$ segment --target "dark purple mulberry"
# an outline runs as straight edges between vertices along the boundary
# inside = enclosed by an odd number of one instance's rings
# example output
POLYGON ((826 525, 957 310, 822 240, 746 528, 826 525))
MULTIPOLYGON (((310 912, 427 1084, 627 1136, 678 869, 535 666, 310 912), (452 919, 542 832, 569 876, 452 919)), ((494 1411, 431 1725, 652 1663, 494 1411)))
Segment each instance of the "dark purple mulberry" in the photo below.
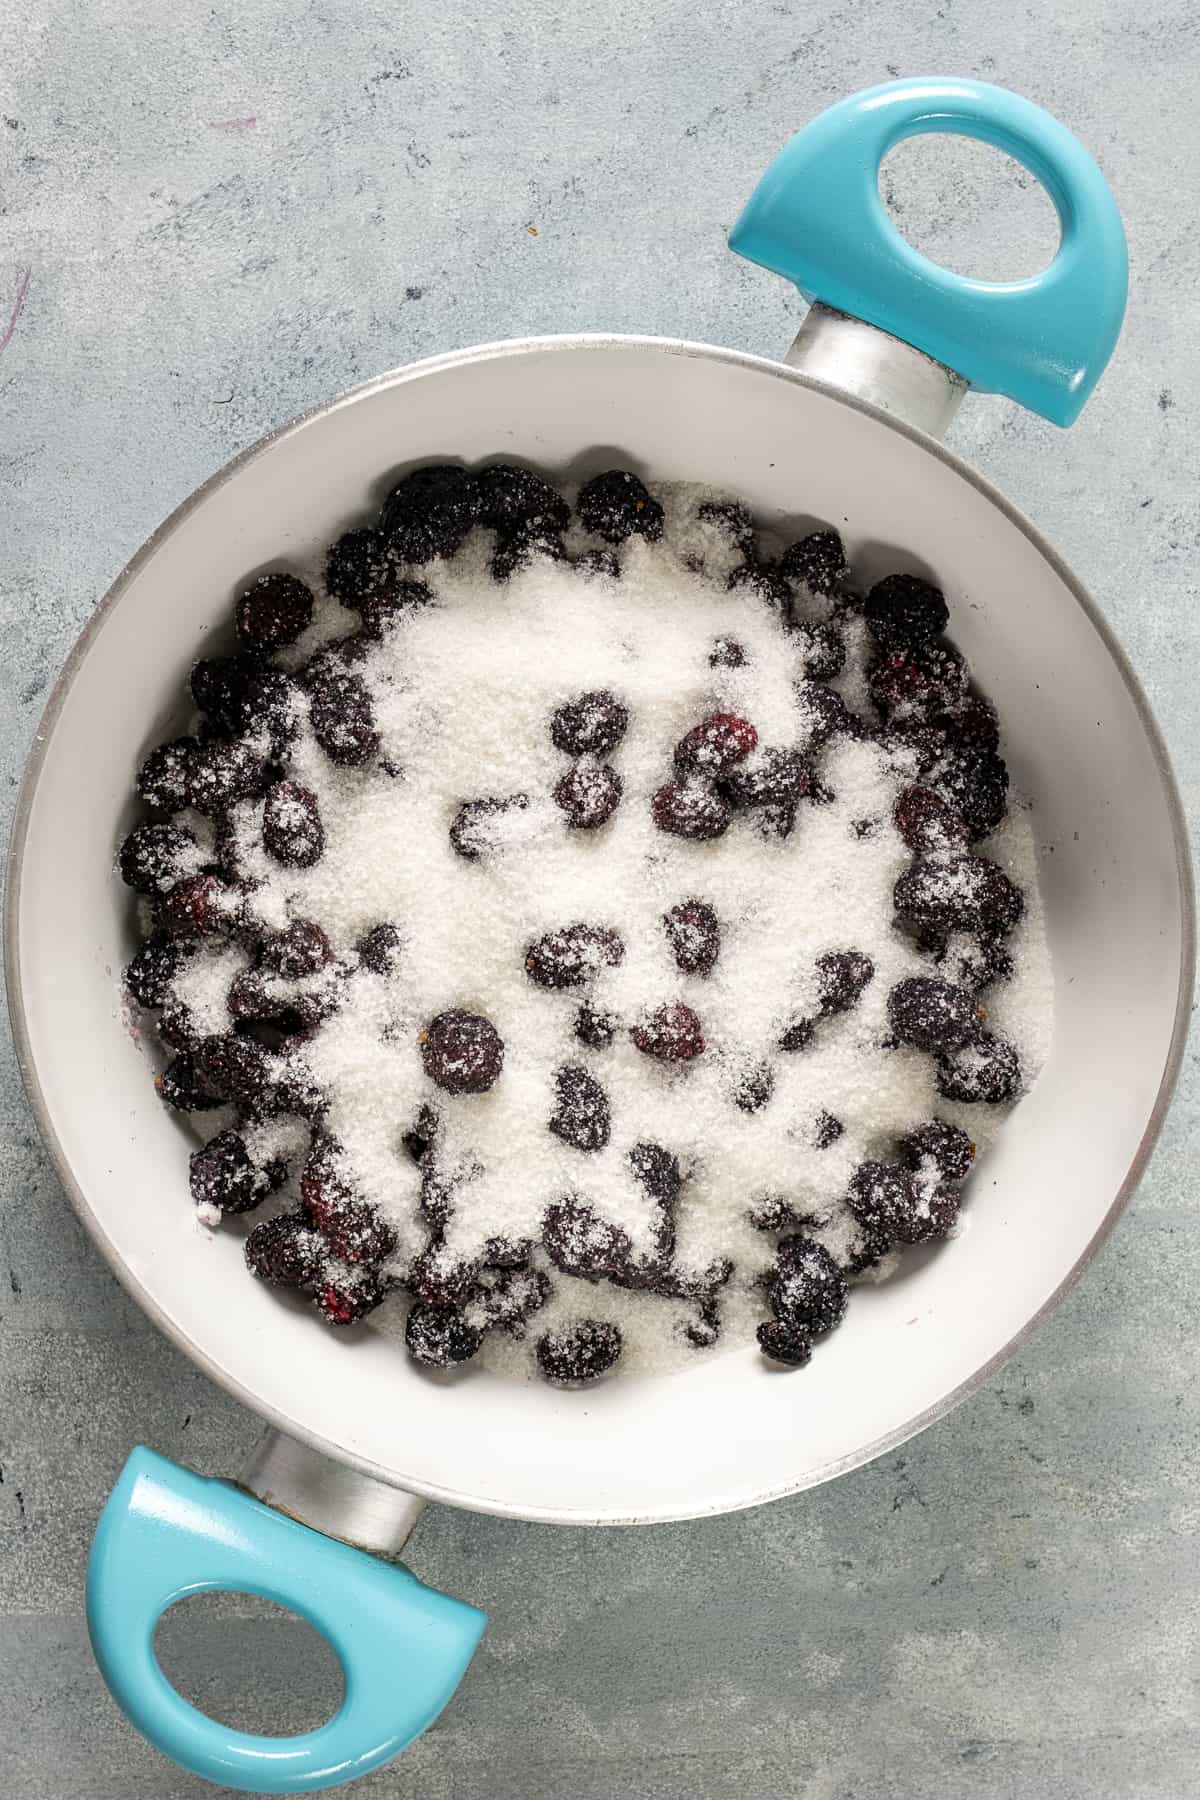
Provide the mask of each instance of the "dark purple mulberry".
POLYGON ((943 632, 949 620, 949 612, 941 591, 919 577, 905 574, 894 574, 883 579, 870 590, 863 607, 863 614, 877 642, 888 652, 920 649, 943 632))
POLYGON ((263 810, 262 831, 264 848, 277 862, 290 867, 310 867, 319 861, 324 851, 325 836, 316 795, 309 789, 292 781, 281 781, 272 786, 267 795, 263 810))
POLYGON ((389 493, 382 511, 382 533, 398 562, 424 564, 436 557, 451 557, 457 552, 480 514, 481 498, 477 476, 458 465, 436 464, 419 468, 406 475, 389 493))
POLYGON ((295 642, 309 626, 313 613, 313 595, 305 582, 289 574, 280 572, 263 575, 240 595, 235 610, 237 631, 242 643, 250 650, 261 653, 270 653, 295 642))
POLYGON ((720 925, 714 909, 705 902, 691 898, 670 908, 662 917, 676 965, 683 974, 706 975, 711 972, 719 957, 721 941, 720 925))
POLYGON ((606 755, 622 740, 628 727, 629 717, 627 708, 607 689, 590 691, 558 707, 551 719, 550 734, 555 747, 569 755, 606 755))
POLYGON ((585 529, 600 536, 608 543, 619 544, 638 534, 651 543, 661 539, 663 530, 663 508, 649 493, 642 481, 629 470, 612 470, 592 478, 581 488, 577 502, 578 515, 585 529))
POLYGON ((555 1077, 556 1105, 549 1121, 549 1130, 564 1142, 582 1151, 591 1152, 603 1149, 610 1139, 611 1116, 608 1098, 599 1082, 581 1066, 569 1065, 558 1070, 555 1077))
POLYGON ((486 1018, 460 1009, 451 1009, 435 1017, 420 1035, 422 1061, 427 1076, 446 1091, 454 1094, 486 1092, 495 1084, 503 1068, 504 1044, 494 1025, 486 1018))
POLYGON ((609 1371, 619 1359, 623 1346, 623 1338, 619 1327, 611 1323, 593 1320, 586 1320, 538 1339, 536 1353, 539 1370, 548 1382, 562 1386, 577 1386, 597 1379, 609 1371))

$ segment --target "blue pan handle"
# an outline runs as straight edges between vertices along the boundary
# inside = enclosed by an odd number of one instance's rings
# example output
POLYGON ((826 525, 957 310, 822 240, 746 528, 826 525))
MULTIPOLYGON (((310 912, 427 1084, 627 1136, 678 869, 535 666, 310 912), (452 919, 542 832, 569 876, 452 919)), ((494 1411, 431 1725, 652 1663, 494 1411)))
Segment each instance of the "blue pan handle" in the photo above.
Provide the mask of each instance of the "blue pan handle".
POLYGON ((1072 425, 1106 365, 1120 331, 1127 294, 1127 253, 1119 211, 1100 168, 1075 137, 1046 111, 999 87, 967 80, 932 77, 897 81, 866 90, 829 109, 794 136, 772 161, 729 236, 733 251, 794 281, 806 296, 878 327, 933 357, 984 391, 1001 393, 1061 426, 1072 425), (1061 229, 1060 248, 1046 269, 1026 279, 999 284, 954 275, 918 253, 893 226, 878 192, 879 166, 892 148, 907 137, 943 131, 979 139, 1009 154, 1040 180, 1056 207, 1061 229))
POLYGON ((473 1607, 426 1588, 408 1572, 300 1525, 223 1481, 201 1478, 139 1446, 127 1462, 99 1521, 89 1564, 87 1602, 89 1629, 98 1664, 115 1699, 141 1733, 174 1762, 209 1780, 255 1794, 310 1793, 355 1779, 395 1756, 438 1717, 465 1672, 485 1626, 485 1616, 473 1607), (165 1678, 153 1651, 154 1628, 166 1607, 186 1595, 218 1588, 264 1596, 302 1615, 328 1639, 341 1662, 346 1692, 338 1714, 318 1730, 291 1737, 258 1736, 221 1726, 184 1700, 165 1678))

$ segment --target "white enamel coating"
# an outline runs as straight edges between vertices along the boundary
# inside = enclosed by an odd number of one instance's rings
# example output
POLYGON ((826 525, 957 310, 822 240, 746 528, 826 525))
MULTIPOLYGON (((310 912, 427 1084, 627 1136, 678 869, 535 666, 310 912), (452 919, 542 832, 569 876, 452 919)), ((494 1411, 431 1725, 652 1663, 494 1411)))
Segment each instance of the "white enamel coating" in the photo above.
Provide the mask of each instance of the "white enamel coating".
POLYGON ((647 1520, 728 1510, 796 1490, 856 1465, 920 1428, 978 1382, 1085 1261, 1131 1191, 1161 1121, 1178 1062, 1191 985, 1191 896, 1186 844, 1163 746, 1126 663, 1065 567, 996 493, 932 441, 773 362, 668 341, 576 339, 487 347, 386 376, 248 453, 177 514, 123 576, 82 641, 48 709, 15 836, 9 948, 18 1041, 33 1103, 74 1203, 115 1269, 161 1326, 223 1384, 292 1436, 423 1495, 496 1512, 561 1521, 647 1520), (128 899, 109 871, 130 817, 129 779, 141 755, 177 722, 188 666, 227 621, 232 593, 266 563, 309 555, 381 498, 393 471, 420 460, 511 455, 575 477, 620 462, 654 477, 712 482, 744 495, 766 517, 838 525, 863 576, 903 566, 928 570, 951 596, 954 633, 1001 709, 1016 786, 1036 797, 1043 886, 1056 972, 1055 1043, 1050 1065, 973 1184, 966 1236, 934 1253, 915 1254, 901 1279, 856 1293, 849 1318, 801 1374, 771 1372, 752 1349, 707 1359, 685 1373, 568 1396, 472 1373, 432 1379, 369 1330, 336 1335, 244 1274, 237 1237, 199 1231, 187 1200, 187 1135, 154 1097, 146 1053, 122 1016, 116 982, 132 945, 128 899))

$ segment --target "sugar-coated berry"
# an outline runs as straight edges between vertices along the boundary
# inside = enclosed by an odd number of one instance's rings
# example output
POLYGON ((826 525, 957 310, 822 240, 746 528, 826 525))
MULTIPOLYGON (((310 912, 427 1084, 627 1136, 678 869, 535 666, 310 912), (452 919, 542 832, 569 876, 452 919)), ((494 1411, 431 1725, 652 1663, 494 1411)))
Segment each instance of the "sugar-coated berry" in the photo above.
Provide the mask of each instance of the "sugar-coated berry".
POLYGON ((996 864, 978 855, 919 856, 894 886, 894 906, 900 918, 918 929, 944 933, 960 930, 1004 934, 1018 923, 1024 911, 1023 896, 996 864))
POLYGON ((941 795, 928 786, 919 784, 906 787, 898 796, 893 809, 893 817, 898 832, 907 846, 919 855, 944 855, 969 849, 970 833, 963 819, 941 795))
POLYGON ((747 1210, 747 1217, 754 1229, 770 1235, 794 1230, 806 1224, 811 1224, 812 1220, 802 1215, 783 1196, 763 1195, 747 1210))
POLYGON ((336 1276, 328 1275, 319 1283, 314 1294, 314 1304, 321 1315, 328 1323, 338 1326, 348 1326, 361 1320, 381 1303, 386 1293, 385 1281, 377 1270, 365 1267, 336 1276))
POLYGON ((507 530, 526 523, 542 524, 554 531, 562 531, 570 520, 570 509, 565 500, 539 475, 516 464, 497 463, 476 471, 480 523, 495 530, 507 530))
POLYGON ((666 783, 652 796, 651 811, 655 825, 665 833, 696 841, 710 841, 724 834, 731 821, 730 808, 720 794, 702 780, 666 783))
POLYGON ((696 899, 688 899, 673 906, 663 916, 663 922, 676 965, 680 972, 691 975, 706 975, 711 972, 719 957, 721 942, 720 924, 715 910, 706 902, 696 899))
POLYGON ((730 669, 744 667, 747 662, 747 654, 744 647, 739 640, 728 636, 715 638, 708 659, 709 667, 730 669))
POLYGON ((139 769, 135 784, 138 795, 157 814, 173 814, 190 805, 191 790, 190 779, 193 760, 200 747, 197 738, 187 736, 165 743, 150 752, 139 769))
POLYGON ((235 894, 214 875, 204 873, 185 877, 160 896, 157 909, 159 923, 170 935, 185 938, 200 937, 233 930, 240 910, 235 894))
POLYGON ((162 1010, 157 1025, 158 1035, 167 1046, 180 1051, 193 1051, 197 1049, 204 1034, 194 1009, 179 999, 170 999, 162 1010))
POLYGON ((911 1213, 916 1203, 916 1182, 912 1172, 898 1165, 869 1161, 860 1165, 852 1176, 847 1196, 847 1205, 855 1217, 870 1230, 888 1238, 896 1236, 895 1222, 911 1213))
POLYGON ((943 1059, 938 1066, 938 1091, 947 1099, 964 1103, 1006 1104, 1016 1098, 1022 1087, 1022 1074, 1018 1052, 1008 1040, 994 1033, 983 1031, 943 1059))
POLYGON ((674 760, 676 768, 684 775, 699 775, 715 779, 727 775, 757 747, 758 731, 750 722, 732 713, 716 713, 704 719, 685 734, 675 747, 674 760))
POLYGON ((309 919, 295 918, 282 930, 265 935, 260 944, 260 960, 264 968, 284 978, 297 979, 316 974, 332 960, 333 952, 328 936, 320 925, 309 919))
POLYGON ((226 1010, 236 1025, 263 1027, 289 1035, 309 1035, 324 1014, 310 996, 298 993, 271 978, 273 972, 263 968, 248 968, 240 971, 233 979, 226 998, 226 1010))
POLYGON ((877 707, 889 719, 926 719, 955 707, 966 693, 968 676, 962 656, 948 644, 929 643, 916 648, 884 653, 868 672, 868 690, 877 707))
POLYGON ((455 464, 433 464, 411 471, 390 491, 382 510, 381 529, 390 549, 399 562, 424 564, 436 557, 453 557, 479 516, 481 499, 476 475, 455 464))
POLYGON ((756 1334, 759 1347, 768 1358, 787 1367, 803 1367, 811 1360, 812 1343, 799 1329, 787 1321, 775 1319, 761 1323, 758 1327, 756 1334))
POLYGON ((597 1379, 609 1371, 619 1359, 624 1344, 620 1327, 607 1321, 584 1320, 544 1336, 536 1344, 536 1354, 539 1371, 548 1382, 561 1386, 577 1386, 597 1379))
POLYGON ((296 698, 294 684, 284 672, 244 654, 229 658, 199 659, 191 671, 191 689, 197 705, 219 730, 232 737, 254 737, 266 734, 275 745, 284 745, 294 734, 296 723, 296 698))
POLYGON ((379 743, 370 694, 361 676, 351 669, 323 665, 322 673, 310 690, 310 717, 314 735, 328 759, 342 766, 362 766, 377 754, 379 743))
POLYGON ((286 1179, 286 1165, 276 1160, 260 1166, 253 1161, 242 1135, 231 1129, 219 1133, 190 1156, 190 1186, 193 1199, 197 1204, 215 1205, 224 1213, 240 1214, 254 1209, 286 1179))
POLYGON ((455 1094, 487 1092, 495 1083, 503 1070, 504 1044, 494 1025, 485 1017, 460 1009, 450 1009, 434 1018, 420 1035, 421 1056, 426 1075, 445 1091, 455 1094))
POLYGON ((906 1135, 898 1144, 901 1160, 907 1168, 918 1172, 926 1161, 931 1161, 942 1178, 951 1182, 963 1182, 970 1171, 975 1155, 975 1146, 966 1132, 944 1120, 935 1119, 906 1135))
POLYGON ((230 1032, 207 1035, 195 1051, 195 1064, 205 1085, 215 1094, 257 1116, 265 1116, 271 1110, 273 1067, 270 1054, 250 1037, 230 1032))
POLYGON ((193 947, 186 940, 174 939, 161 932, 155 932, 143 943, 126 969, 124 978, 127 991, 139 1005, 149 1008, 160 1008, 168 998, 171 985, 183 964, 193 952, 193 947))
POLYGON ((385 976, 392 973, 398 960, 402 942, 401 935, 397 927, 389 922, 384 922, 370 929, 359 941, 356 948, 360 964, 371 973, 385 976))
POLYGON ((654 1009, 630 1029, 630 1035, 635 1045, 643 1054, 660 1061, 671 1063, 690 1061, 701 1055, 706 1047, 701 1020, 691 1007, 682 1002, 672 1002, 654 1009))
POLYGON ((980 748, 968 744, 947 750, 927 774, 927 782, 964 821, 972 837, 978 839, 992 832, 1007 814, 1009 778, 1006 763, 993 750, 980 748))
POLYGON ((618 1027, 618 1022, 614 1015, 606 1013, 586 1003, 580 1007, 576 1017, 574 1030, 577 1040, 589 1048, 598 1049, 608 1048, 614 1040, 618 1027))
POLYGON ((801 717, 808 733, 808 748, 810 753, 838 734, 859 740, 867 734, 864 722, 848 708, 844 699, 836 690, 819 682, 805 681, 796 684, 795 692, 801 717))
POLYGON ((194 868, 195 840, 190 832, 166 822, 151 822, 137 826, 125 839, 119 852, 118 863, 121 876, 126 884, 139 893, 149 896, 164 892, 181 879, 190 862, 194 868))
POLYGON ((852 1177, 846 1199, 848 1208, 874 1238, 911 1244, 947 1234, 957 1219, 958 1190, 944 1183, 927 1183, 916 1173, 900 1165, 870 1162, 860 1165, 852 1177))
POLYGON ((230 734, 236 733, 240 727, 242 701, 252 662, 249 658, 238 655, 231 657, 200 658, 193 664, 190 674, 191 693, 197 707, 218 727, 230 734))
POLYGON ((409 1272, 408 1284, 419 1299, 435 1306, 460 1306, 467 1300, 475 1283, 477 1264, 454 1255, 440 1238, 435 1238, 414 1261, 409 1272))
POLYGON ((528 1265, 533 1248, 532 1240, 525 1238, 515 1238, 499 1235, 486 1240, 482 1255, 482 1263, 485 1268, 495 1268, 501 1270, 514 1270, 523 1268, 528 1265))
POLYGON ((619 805, 623 791, 622 777, 608 764, 597 765, 590 762, 578 762, 560 778, 554 789, 554 801, 565 815, 568 827, 574 830, 594 830, 607 823, 619 805))
POLYGON ((829 1017, 846 1012, 856 1005, 875 974, 873 960, 863 952, 852 949, 825 953, 816 962, 816 988, 821 1017, 829 1017))
POLYGON ((813 595, 830 596, 850 574, 842 540, 838 532, 831 529, 813 532, 793 543, 781 556, 779 566, 781 571, 788 579, 802 583, 813 595))
POLYGON ((663 509, 636 475, 627 470, 612 470, 592 478, 581 488, 577 502, 578 515, 585 528, 612 544, 620 544, 637 534, 650 542, 661 540, 663 529, 663 509))
POLYGON ((846 1283, 836 1261, 822 1244, 809 1236, 798 1234, 784 1237, 778 1245, 775 1264, 767 1289, 770 1304, 777 1317, 801 1329, 809 1336, 833 1330, 845 1315, 848 1297, 846 1283))
POLYGON ((863 606, 863 615, 877 642, 887 652, 919 649, 943 632, 949 620, 949 611, 941 591, 921 578, 906 574, 893 574, 878 582, 869 592, 863 606))
POLYGON ((888 1021, 893 1034, 899 1042, 933 1055, 943 1055, 958 1048, 978 1032, 981 1023, 979 1006, 971 994, 962 988, 933 977, 916 976, 904 979, 892 988, 887 1001, 888 1021))
POLYGON ((303 1289, 313 1287, 321 1277, 325 1253, 323 1242, 302 1213, 276 1215, 273 1219, 262 1221, 251 1230, 245 1242, 245 1260, 252 1273, 265 1283, 288 1288, 303 1289))
POLYGON ((752 816, 761 837, 771 840, 783 840, 789 837, 795 826, 798 808, 793 802, 769 803, 756 809, 752 816))
POLYGON ((389 590, 396 582, 396 564, 381 533, 368 528, 357 528, 344 533, 329 549, 325 567, 325 584, 330 594, 349 610, 360 610, 364 601, 389 590))
POLYGON ((155 1080, 154 1086, 163 1102, 174 1110, 192 1112, 211 1110, 224 1104, 226 1097, 213 1091, 204 1078, 194 1053, 185 1051, 177 1056, 155 1080))
POLYGON ((794 804, 810 793, 812 784, 811 770, 800 753, 792 748, 770 746, 726 773, 720 784, 721 791, 734 805, 757 808, 794 804))
POLYGON ((301 1178, 301 1195, 304 1214, 321 1236, 331 1256, 350 1265, 376 1266, 395 1252, 397 1239, 394 1230, 371 1203, 364 1199, 355 1184, 339 1143, 320 1131, 314 1135, 301 1178))
POLYGON ((611 1115, 608 1097, 598 1081, 582 1066, 570 1065, 558 1070, 555 1076, 555 1104, 549 1120, 549 1130, 562 1141, 585 1153, 603 1149, 610 1139, 611 1115))
POLYGON ((813 1127, 813 1144, 816 1149, 821 1150, 828 1148, 842 1136, 845 1128, 841 1120, 827 1111, 823 1110, 817 1114, 813 1127))
POLYGON ((936 941, 935 955, 944 974, 973 993, 978 993, 993 983, 1009 979, 1013 973, 1013 962, 1001 939, 985 931, 979 934, 955 933, 936 941))
POLYGON ((769 1064, 759 1063, 744 1071, 739 1078, 733 1092, 734 1104, 744 1113, 753 1114, 761 1110, 771 1099, 775 1085, 775 1076, 769 1064))
POLYGON ((573 1195, 548 1204, 542 1219, 542 1243, 551 1262, 564 1273, 594 1281, 621 1275, 632 1266, 632 1245, 628 1234, 621 1227, 606 1219, 592 1206, 573 1195))
POLYGON ((274 784, 267 793, 263 811, 262 828, 263 846, 273 859, 288 867, 308 868, 318 862, 324 853, 325 835, 316 794, 310 789, 292 781, 282 781, 274 784))
POLYGON ((535 984, 548 989, 565 989, 583 986, 603 968, 617 966, 623 959, 626 950, 620 936, 612 929, 578 923, 547 934, 528 947, 525 958, 526 973, 535 984))
POLYGON ((573 756, 586 755, 604 756, 615 748, 625 735, 629 721, 628 709, 609 689, 588 691, 558 707, 551 718, 550 733, 555 748, 573 756))
POLYGON ((470 800, 462 803, 450 824, 449 841, 456 854, 468 861, 476 861, 497 849, 502 841, 503 820, 512 813, 525 811, 529 803, 526 794, 515 794, 503 798, 489 797, 470 800))
POLYGON ((919 781, 924 784, 930 770, 946 751, 947 740, 934 721, 915 715, 908 717, 891 719, 876 732, 877 741, 888 751, 899 751, 914 760, 919 781))
POLYGON ((264 575, 240 594, 235 611, 238 636, 249 650, 269 654, 295 642, 311 623, 314 605, 312 592, 305 582, 290 574, 275 571, 264 575))
POLYGON ((629 1152, 629 1163, 636 1178, 652 1198, 665 1208, 671 1208, 678 1198, 682 1183, 682 1175, 678 1159, 662 1145, 643 1141, 635 1144, 629 1152))
POLYGON ((189 800, 193 809, 208 818, 219 818, 240 801, 263 795, 270 780, 267 760, 247 743, 239 741, 228 742, 218 739, 200 746, 192 758, 189 775, 189 800))
POLYGON ((544 1271, 519 1265, 506 1267, 488 1267, 478 1272, 476 1284, 467 1308, 468 1319, 483 1330, 501 1329, 520 1341, 526 1336, 525 1327, 534 1314, 546 1304, 551 1294, 550 1280, 544 1271))
POLYGON ((405 1331, 405 1347, 414 1361, 431 1368, 448 1368, 470 1360, 478 1351, 482 1342, 482 1333, 468 1322, 462 1311, 454 1306, 433 1304, 417 1301, 410 1310, 405 1331))
POLYGON ((328 1107, 328 1096, 317 1081, 310 1068, 298 1054, 290 1053, 284 1055, 269 1096, 269 1103, 274 1114, 300 1118, 312 1123, 319 1123, 328 1107))

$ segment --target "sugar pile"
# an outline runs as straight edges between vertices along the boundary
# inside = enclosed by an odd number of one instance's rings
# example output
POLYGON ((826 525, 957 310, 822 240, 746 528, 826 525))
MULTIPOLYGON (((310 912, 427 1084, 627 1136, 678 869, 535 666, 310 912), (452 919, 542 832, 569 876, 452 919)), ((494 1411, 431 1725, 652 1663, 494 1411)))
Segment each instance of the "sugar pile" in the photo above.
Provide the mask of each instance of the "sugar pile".
MULTIPOLYGON (((843 1201, 852 1172, 864 1161, 894 1159, 896 1138, 936 1117, 962 1124, 983 1153, 1009 1108, 949 1103, 938 1094, 934 1059, 890 1042, 886 997, 904 976, 939 972, 893 920, 893 886, 912 860, 891 819, 895 796, 916 777, 912 751, 839 736, 813 754, 821 786, 786 838, 765 834, 747 811, 716 842, 692 842, 657 829, 650 800, 671 774, 674 745, 696 722, 718 711, 750 719, 764 745, 813 749, 820 722, 800 697, 804 643, 749 585, 725 589, 737 555, 718 525, 697 519, 702 489, 655 489, 668 512, 663 542, 623 545, 619 580, 539 557, 500 586, 487 573, 485 534, 476 531, 458 556, 424 570, 434 602, 405 612, 358 666, 374 702, 381 754, 367 769, 336 767, 302 722, 287 776, 318 796, 325 852, 310 868, 282 867, 263 852, 261 801, 243 801, 231 815, 238 860, 257 882, 247 912, 276 929, 295 916, 320 922, 340 958, 382 921, 397 926, 401 941, 391 974, 353 975, 343 1000, 306 1046, 306 1062, 329 1100, 324 1128, 340 1143, 359 1190, 395 1228, 398 1277, 428 1241, 417 1169, 400 1142, 426 1104, 439 1115, 438 1169, 454 1183, 445 1252, 470 1262, 490 1237, 538 1238, 547 1204, 575 1195, 649 1252, 656 1210, 629 1162, 634 1144, 661 1144, 678 1158, 684 1179, 676 1214, 678 1266, 698 1278, 726 1257, 736 1270, 722 1294, 722 1346, 745 1342, 765 1313, 758 1283, 774 1248, 748 1215, 783 1200, 840 1262, 852 1256, 863 1232, 843 1201), (570 830, 552 794, 574 760, 551 743, 550 718, 566 701, 606 688, 628 709, 628 730, 606 757, 623 784, 615 814, 597 831, 570 830), (417 1036, 434 1016, 454 1007, 487 1016, 504 1039, 504 1072, 488 1093, 449 1095, 424 1074, 417 1036), (582 990, 548 991, 528 979, 526 949, 544 934, 581 922, 618 932, 626 953, 582 990), (816 1016, 815 963, 825 952, 865 951, 876 972, 852 1011, 821 1021, 803 1054, 781 1053, 778 1038, 793 1020, 816 1016), (612 1112, 605 1148, 584 1153, 549 1133, 557 1073, 581 1066, 601 1084, 612 1112), (626 1029, 649 1009, 682 999, 701 1017, 707 1049, 697 1060, 670 1066, 639 1053, 626 1029), (681 974, 662 920, 672 906, 702 900, 721 921, 720 955, 709 974, 681 974), (516 800, 481 821, 473 858, 455 852, 448 830, 464 801, 516 800), (621 1022, 612 1044, 588 1049, 574 1032, 583 999, 621 1022), (768 1103, 747 1113, 734 1093, 765 1064, 775 1080, 768 1103), (732 637, 746 654, 740 666, 712 666, 714 642, 732 637), (832 1142, 821 1125, 830 1115, 843 1129, 832 1142)), ((619 1323, 625 1339, 622 1372, 659 1370, 694 1356, 695 1303, 574 1279, 547 1265, 554 1292, 524 1341, 489 1332, 480 1360, 525 1374, 540 1332, 586 1317, 619 1323)), ((1014 972, 987 992, 988 1022, 1015 1042, 1028 1086, 1049 1048, 1051 983, 1028 819, 1017 806, 981 849, 1023 890, 1026 913, 1009 941, 1014 972)), ((224 999, 247 954, 224 944, 193 956, 174 986, 210 1031, 229 1030, 224 999)), ((874 651, 861 618, 846 615, 847 670, 829 684, 866 715, 862 670, 874 651)), ((349 626, 348 614, 325 595, 303 640, 278 660, 296 665, 349 626)), ((255 1155, 301 1156, 307 1129, 288 1119, 255 1127, 255 1155)), ((406 1303, 397 1293, 371 1316, 371 1327, 402 1333, 406 1303)), ((829 617, 830 602, 802 594, 799 611, 816 623, 829 617)), ((322 597, 320 571, 299 570, 322 597)))

